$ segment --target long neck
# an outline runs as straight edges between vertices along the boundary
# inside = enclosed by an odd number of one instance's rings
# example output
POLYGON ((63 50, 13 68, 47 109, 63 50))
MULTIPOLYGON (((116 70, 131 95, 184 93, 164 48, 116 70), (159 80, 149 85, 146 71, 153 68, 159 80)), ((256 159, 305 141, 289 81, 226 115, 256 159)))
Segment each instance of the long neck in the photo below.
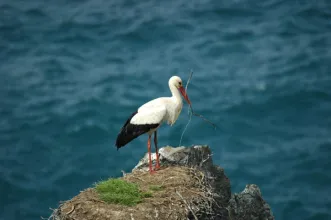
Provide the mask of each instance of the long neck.
POLYGON ((182 99, 178 89, 173 85, 171 84, 169 84, 169 87, 172 94, 172 98, 176 100, 178 103, 182 103, 182 99))

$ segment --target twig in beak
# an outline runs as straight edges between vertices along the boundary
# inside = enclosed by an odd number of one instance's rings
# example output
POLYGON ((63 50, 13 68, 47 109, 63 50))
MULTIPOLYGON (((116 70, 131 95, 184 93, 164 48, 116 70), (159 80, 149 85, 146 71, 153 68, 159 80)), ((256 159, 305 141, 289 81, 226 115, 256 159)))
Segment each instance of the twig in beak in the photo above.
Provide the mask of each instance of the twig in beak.
POLYGON ((193 75, 193 71, 191 69, 190 75, 185 88, 186 94, 187 92, 188 86, 193 75))
MULTIPOLYGON (((191 121, 192 117, 192 115, 194 115, 201 118, 205 121, 210 124, 214 127, 215 130, 217 126, 213 123, 201 115, 194 112, 192 106, 192 104, 189 104, 188 115, 189 113, 189 118, 188 122, 185 127, 181 135, 179 146, 181 146, 182 139, 185 132, 188 126, 191 121)), ((188 86, 193 75, 193 71, 191 69, 190 74, 190 75, 186 85, 185 89, 186 95, 187 93, 188 86)))
POLYGON ((188 126, 191 121, 192 117, 192 113, 189 109, 188 115, 189 113, 189 119, 181 135, 179 146, 181 146, 183 136, 188 126))
POLYGON ((193 111, 192 105, 190 105, 190 109, 192 114, 195 116, 197 116, 201 118, 205 121, 210 124, 214 127, 215 130, 217 126, 209 120, 202 116, 203 115, 198 114, 193 111))
MULTIPOLYGON (((181 146, 183 136, 188 126, 191 121, 192 117, 192 113, 193 113, 191 109, 191 107, 188 109, 189 119, 181 135, 179 146, 181 146)), ((190 74, 190 75, 185 87, 185 91, 187 95, 187 91, 189 83, 193 75, 193 71, 191 69, 190 74)))
MULTIPOLYGON (((191 111, 192 115, 202 118, 203 120, 210 124, 214 127, 215 130, 217 126, 213 123, 201 115, 197 113, 194 112, 192 106, 192 104, 189 105, 190 107, 189 111, 191 111)), ((185 90, 187 94, 188 85, 193 75, 193 71, 191 70, 189 79, 188 79, 185 89, 185 90)))

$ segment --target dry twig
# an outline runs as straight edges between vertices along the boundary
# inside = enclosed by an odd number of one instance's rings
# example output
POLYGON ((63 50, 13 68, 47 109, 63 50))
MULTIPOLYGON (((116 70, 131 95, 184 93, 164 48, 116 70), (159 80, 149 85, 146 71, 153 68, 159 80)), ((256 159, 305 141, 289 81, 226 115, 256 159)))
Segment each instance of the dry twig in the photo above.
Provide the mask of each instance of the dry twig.
POLYGON ((69 212, 68 212, 64 214, 68 215, 73 212, 75 208, 75 204, 71 206, 73 207, 72 208, 69 212))
POLYGON ((213 154, 208 154, 207 158, 201 161, 200 166, 204 165, 202 164, 204 163, 208 160, 210 159, 213 154))
POLYGON ((195 219, 195 220, 199 220, 198 219, 194 212, 187 202, 180 193, 176 190, 176 194, 180 197, 191 212, 195 219))

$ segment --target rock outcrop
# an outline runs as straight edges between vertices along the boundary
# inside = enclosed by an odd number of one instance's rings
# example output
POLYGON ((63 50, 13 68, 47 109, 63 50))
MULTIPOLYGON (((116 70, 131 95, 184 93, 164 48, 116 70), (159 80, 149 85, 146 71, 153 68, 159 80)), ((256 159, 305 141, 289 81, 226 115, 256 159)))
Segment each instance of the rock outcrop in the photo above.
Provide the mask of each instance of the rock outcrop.
POLYGON ((151 191, 152 186, 158 189, 151 192, 152 196, 143 200, 142 202, 134 206, 126 206, 115 204, 107 204, 100 200, 97 193, 94 188, 89 188, 70 200, 63 203, 53 212, 49 219, 60 220, 93 220, 105 219, 120 220, 134 220, 157 219, 161 220, 182 219, 202 220, 206 219, 231 220, 273 220, 274 218, 270 207, 263 199, 259 188, 255 184, 247 185, 245 189, 240 193, 231 195, 230 181, 225 175, 222 168, 213 164, 209 146, 179 147, 175 148, 167 146, 159 150, 161 164, 162 168, 154 175, 150 175, 148 171, 148 159, 147 154, 140 160, 131 173, 125 174, 121 179, 137 184, 142 191, 151 191))

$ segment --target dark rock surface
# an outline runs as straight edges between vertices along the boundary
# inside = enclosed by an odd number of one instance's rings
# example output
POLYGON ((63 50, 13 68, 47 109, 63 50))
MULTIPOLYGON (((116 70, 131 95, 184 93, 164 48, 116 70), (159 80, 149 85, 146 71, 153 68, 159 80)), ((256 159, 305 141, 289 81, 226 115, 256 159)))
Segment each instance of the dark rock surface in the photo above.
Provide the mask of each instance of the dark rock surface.
POLYGON ((261 192, 258 186, 254 184, 248 184, 242 192, 237 194, 237 193, 233 194, 230 199, 228 208, 230 219, 245 220, 243 219, 260 220, 274 220, 270 206, 264 201, 262 197, 261 192))

